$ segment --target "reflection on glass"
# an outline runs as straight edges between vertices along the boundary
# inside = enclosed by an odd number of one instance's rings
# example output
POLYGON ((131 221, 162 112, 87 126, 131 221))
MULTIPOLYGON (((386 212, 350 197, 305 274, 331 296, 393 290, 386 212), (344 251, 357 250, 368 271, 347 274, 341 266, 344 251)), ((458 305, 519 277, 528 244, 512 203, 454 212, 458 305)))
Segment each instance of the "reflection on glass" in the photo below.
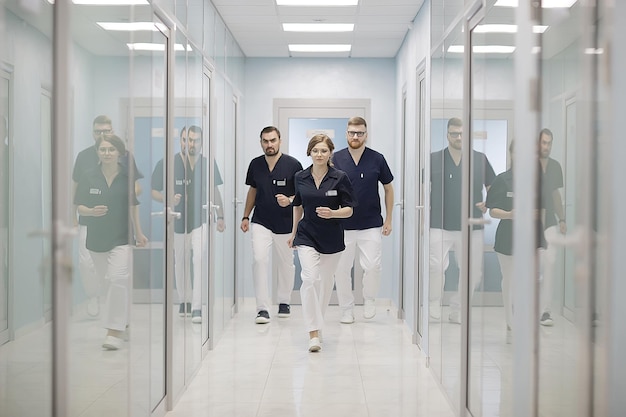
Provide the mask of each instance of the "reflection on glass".
POLYGON ((52 411, 52 339, 50 335, 51 283, 50 229, 51 217, 50 128, 50 102, 45 90, 52 91, 52 10, 44 7, 26 10, 24 2, 4 1, 0 5, 0 122, 0 416, 50 416, 52 411))
POLYGON ((582 383, 578 369, 580 356, 583 351, 580 347, 580 334, 584 333, 577 319, 580 315, 582 294, 577 290, 576 271, 593 256, 591 252, 577 253, 572 241, 576 236, 570 231, 574 229, 574 223, 581 215, 576 206, 576 201, 588 200, 583 178, 587 179, 591 171, 587 164, 597 154, 590 152, 584 158, 579 154, 590 138, 583 138, 585 142, 578 142, 577 126, 582 118, 590 116, 577 113, 577 105, 581 100, 584 62, 582 52, 588 41, 584 34, 584 15, 594 15, 593 7, 585 7, 577 1, 566 13, 552 13, 544 11, 541 24, 549 26, 549 30, 541 35, 542 52, 541 95, 544 99, 540 128, 547 128, 536 134, 542 171, 540 192, 545 209, 545 236, 547 247, 541 258, 542 273, 539 291, 538 350, 538 413, 542 415, 569 416, 578 412, 579 394, 582 383), (560 395, 555 396, 548 393, 559 390, 560 395))
POLYGON ((8 120, 9 80, 3 76, 0 80, 0 109, 2 109, 0 116, 0 160, 2 165, 0 168, 0 346, 8 340, 8 288, 9 272, 8 253, 9 248, 8 239, 9 235, 8 230, 10 222, 9 219, 10 174, 9 163, 9 137, 8 120))

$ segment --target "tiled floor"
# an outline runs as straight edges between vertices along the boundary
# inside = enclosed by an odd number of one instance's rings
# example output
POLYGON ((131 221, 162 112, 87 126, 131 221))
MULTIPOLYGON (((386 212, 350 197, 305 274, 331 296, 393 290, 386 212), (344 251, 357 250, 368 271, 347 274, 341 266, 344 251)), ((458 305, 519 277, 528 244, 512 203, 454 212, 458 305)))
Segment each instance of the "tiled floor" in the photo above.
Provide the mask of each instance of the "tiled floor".
MULTIPOLYGON (((356 309, 357 322, 351 325, 340 324, 338 306, 328 307, 322 352, 308 353, 308 336, 304 329, 300 306, 292 306, 292 317, 285 319, 274 317, 269 325, 255 325, 253 300, 246 300, 235 317, 228 322, 214 348, 200 361, 201 327, 175 315, 173 354, 175 363, 182 364, 173 370, 174 389, 178 392, 183 380, 197 373, 167 417, 337 417, 400 417, 404 416, 453 417, 450 403, 458 404, 460 376, 460 326, 446 321, 430 323, 430 368, 421 350, 411 342, 405 325, 395 318, 395 312, 379 306, 374 320, 362 320, 362 307, 356 309)), ((164 391, 164 348, 162 304, 134 304, 131 341, 119 351, 109 352, 100 349, 104 332, 99 321, 76 309, 71 320, 68 357, 69 417, 147 417, 161 399, 164 391)), ((51 328, 49 323, 0 347, 0 417, 45 417, 51 415, 51 328)), ((513 345, 505 343, 502 307, 475 308, 470 369, 470 401, 473 414, 488 417, 508 417, 512 415, 513 345)), ((539 404, 541 416, 566 416, 576 414, 578 334, 572 323, 557 315, 554 328, 539 326, 539 404)))
POLYGON ((215 349, 209 352, 195 378, 168 417, 218 416, 223 417, 344 417, 349 416, 372 417, 398 417, 407 416, 452 417, 453 413, 431 371, 426 367, 423 353, 411 342, 403 324, 389 310, 379 307, 375 319, 366 321, 361 316, 361 307, 356 310, 357 321, 351 325, 340 324, 338 307, 330 306, 326 316, 322 351, 315 353, 308 353, 308 335, 304 329, 300 306, 293 306, 291 318, 284 319, 273 317, 269 325, 256 325, 253 321, 256 312, 248 305, 244 305, 241 311, 226 328, 215 349))

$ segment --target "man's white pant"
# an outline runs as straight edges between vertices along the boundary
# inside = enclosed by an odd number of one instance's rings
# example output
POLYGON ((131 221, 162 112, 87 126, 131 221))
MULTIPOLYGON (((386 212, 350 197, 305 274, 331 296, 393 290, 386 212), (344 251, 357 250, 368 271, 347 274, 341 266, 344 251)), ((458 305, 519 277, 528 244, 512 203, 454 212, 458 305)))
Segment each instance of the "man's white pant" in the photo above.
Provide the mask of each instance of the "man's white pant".
POLYGON ((541 263, 541 267, 540 302, 541 312, 551 312, 555 271, 554 272, 558 250, 559 249, 556 244, 559 240, 563 241, 563 236, 560 232, 558 225, 549 227, 544 231, 544 235, 547 245, 546 249, 539 252, 542 254, 541 263))
POLYGON ((105 304, 105 309, 103 317, 103 324, 105 328, 115 330, 124 331, 129 323, 130 283, 130 265, 131 247, 128 245, 115 246, 110 252, 90 252, 92 257, 98 279, 103 280, 106 276, 110 281, 105 304))
POLYGON ((79 272, 85 293, 88 298, 96 297, 100 295, 102 291, 103 280, 104 276, 100 279, 97 275, 91 253, 86 247, 87 229, 87 225, 79 225, 78 253, 79 259, 79 272))
POLYGON ((278 259, 273 259, 276 263, 278 272, 277 283, 277 299, 278 303, 290 304, 292 289, 293 291, 295 270, 293 249, 289 247, 287 243, 292 233, 282 234, 276 234, 262 225, 255 223, 251 223, 251 235, 253 254, 253 279, 256 297, 257 311, 266 310, 268 312, 271 304, 269 288, 270 284, 269 275, 269 263, 272 247, 278 259))
POLYGON ((194 229, 188 233, 174 233, 174 240, 175 279, 179 303, 191 302, 192 306, 192 310, 201 310, 202 294, 202 261, 203 247, 202 242, 205 241, 206 226, 202 225, 194 229), (193 276, 194 285, 192 285, 192 272, 193 276))
POLYGON ((302 282, 300 291, 302 306, 302 312, 307 332, 323 329, 325 311, 331 298, 334 282, 334 273, 342 253, 328 254, 321 254, 311 247, 305 246, 298 246, 297 249, 301 267, 301 278, 302 282))
MULTIPOLYGON (((429 299, 432 306, 441 304, 441 299, 445 282, 444 281, 445 272, 449 265, 449 253, 453 248, 459 262, 462 248, 462 238, 461 231, 451 231, 440 229, 431 228, 429 249, 430 285, 429 287, 430 293, 429 299)), ((483 267, 483 229, 479 230, 473 230, 470 237, 471 245, 470 249, 471 257, 471 270, 470 301, 475 290, 479 286, 482 279, 483 267)), ((458 286, 455 292, 450 299, 450 306, 453 311, 460 311, 460 296, 458 286)))
POLYGON ((363 271, 363 297, 367 300, 372 300, 376 298, 379 290, 381 271, 382 250, 381 246, 382 242, 382 227, 378 227, 362 230, 348 230, 344 232, 345 249, 341 254, 335 275, 335 282, 338 300, 340 308, 345 311, 353 308, 354 304, 354 299, 352 288, 351 270, 355 260, 356 251, 358 250, 359 263, 363 271))

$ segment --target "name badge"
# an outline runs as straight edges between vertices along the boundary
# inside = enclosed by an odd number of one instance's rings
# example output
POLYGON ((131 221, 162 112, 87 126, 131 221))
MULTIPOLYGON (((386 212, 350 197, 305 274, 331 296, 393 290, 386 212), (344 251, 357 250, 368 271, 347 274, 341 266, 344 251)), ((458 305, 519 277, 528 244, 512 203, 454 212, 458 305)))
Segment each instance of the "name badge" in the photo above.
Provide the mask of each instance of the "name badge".
POLYGON ((330 190, 326 192, 325 195, 330 197, 335 196, 339 195, 338 194, 337 190, 330 190))
POLYGON ((508 191, 510 192, 507 192, 506 196, 509 198, 513 198, 514 197, 514 193, 512 191, 508 191))
POLYGON ((94 188, 90 188, 89 193, 90 194, 94 195, 98 195, 102 194, 102 191, 100 189, 94 188))
POLYGON ((279 186, 286 186, 286 180, 276 180, 276 185, 279 186))
POLYGON ((184 180, 176 180, 175 183, 177 185, 184 185, 184 180))

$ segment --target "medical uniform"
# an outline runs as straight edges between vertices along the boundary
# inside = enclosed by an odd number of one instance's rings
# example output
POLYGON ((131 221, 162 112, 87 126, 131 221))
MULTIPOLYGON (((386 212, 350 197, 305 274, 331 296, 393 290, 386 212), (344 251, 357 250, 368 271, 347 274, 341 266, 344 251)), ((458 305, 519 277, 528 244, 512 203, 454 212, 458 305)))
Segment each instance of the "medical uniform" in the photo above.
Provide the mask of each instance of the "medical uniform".
POLYGON ((557 248, 556 243, 561 235, 553 199, 553 192, 563 187, 564 185, 562 168, 559 162, 552 158, 548 158, 545 172, 542 171, 542 199, 545 203, 545 238, 547 242, 547 246, 542 258, 542 272, 540 304, 541 312, 551 312, 551 307, 553 294, 554 272, 557 254, 557 248))
POLYGON ((253 277, 256 296, 257 311, 269 311, 271 303, 269 289, 269 263, 272 246, 275 250, 277 270, 277 303, 282 304, 290 304, 294 281, 295 268, 293 251, 287 243, 291 235, 293 223, 293 210, 291 206, 282 207, 277 203, 276 194, 282 194, 289 197, 295 195, 294 177, 297 172, 302 171, 302 165, 297 159, 282 153, 271 172, 264 155, 255 158, 250 162, 246 178, 246 185, 256 189, 256 194, 251 222, 251 234, 253 253, 253 277))
POLYGON ((359 252, 359 260, 363 273, 363 296, 365 300, 374 300, 378 293, 380 283, 382 254, 382 231, 383 219, 381 215, 381 207, 378 183, 385 185, 391 183, 394 178, 384 156, 378 152, 366 147, 357 165, 347 147, 335 153, 333 157, 334 167, 345 172, 353 185, 354 193, 359 204, 354 208, 352 217, 342 220, 345 231, 345 249, 342 253, 335 276, 337 294, 340 307, 344 311, 353 309, 354 304, 351 274, 357 248, 359 252))
MULTIPOLYGON (((512 301, 514 286, 512 282, 513 268, 513 219, 500 219, 497 227, 495 236, 494 249, 497 254, 502 277, 501 283, 503 302, 505 310, 505 321, 508 329, 512 329, 512 320, 513 308, 512 301)), ((510 212, 514 207, 514 200, 513 173, 511 168, 505 172, 498 175, 493 182, 487 194, 485 204, 490 209, 495 208, 510 212)), ((537 248, 545 248, 545 240, 543 236, 543 229, 541 220, 538 216, 536 223, 537 248)))
MULTIPOLYGON (((463 161, 456 165, 447 147, 431 154, 431 199, 429 248, 430 272, 430 301, 433 306, 440 305, 444 282, 444 275, 449 263, 449 253, 452 248, 460 259, 462 239, 461 229, 462 219, 461 209, 463 161)), ((483 201, 483 188, 491 185, 495 177, 494 171, 485 154, 477 151, 472 151, 472 168, 471 203, 473 211, 472 217, 480 219, 484 214, 475 204, 483 201)), ((470 239, 471 269, 470 300, 475 289, 481 282, 483 270, 483 226, 474 224, 470 239)), ((460 296, 457 288, 450 301, 451 310, 458 314, 460 307, 460 296)))
POLYGON ((130 261, 131 251, 130 240, 132 233, 129 229, 129 208, 139 204, 135 194, 134 186, 129 186, 129 180, 126 168, 121 166, 120 171, 109 187, 99 165, 84 174, 78 184, 75 197, 74 204, 92 208, 98 205, 106 205, 109 211, 103 216, 90 218, 87 224, 86 244, 94 263, 97 278, 103 280, 106 276, 110 281, 105 306, 105 312, 103 318, 104 327, 108 329, 124 331, 129 323, 130 285, 130 261))
POLYGON ((343 219, 334 218, 330 219, 325 219, 318 217, 316 211, 316 207, 328 207, 334 210, 344 207, 354 207, 356 202, 352 185, 346 173, 331 167, 317 189, 310 167, 305 170, 296 174, 295 181, 296 194, 293 202, 294 206, 303 206, 303 218, 299 221, 293 245, 297 247, 298 255, 302 269, 301 274, 302 284, 300 290, 304 320, 307 331, 321 330, 324 323, 324 313, 329 302, 334 282, 334 276, 341 252, 345 249, 343 219))
MULTIPOLYGON (((206 241, 206 210, 202 207, 207 204, 207 184, 203 184, 203 178, 206 178, 207 161, 206 157, 201 156, 196 163, 194 169, 183 159, 187 156, 177 152, 174 158, 174 194, 181 194, 180 202, 174 207, 174 211, 180 214, 180 218, 175 219, 174 226, 175 231, 174 240, 175 280, 179 303, 191 304, 191 311, 185 311, 189 315, 193 310, 201 312, 202 292, 201 283, 203 241, 206 241), (197 286, 192 284, 192 275, 194 283, 198 282, 197 286)), ((155 167, 152 177, 152 190, 164 191, 164 161, 160 160, 155 167)), ((217 171, 216 186, 222 183, 221 177, 217 171)))
MULTIPOLYGON (((87 225, 91 217, 87 216, 79 216, 79 235, 78 240, 79 270, 85 293, 89 297, 97 297, 101 291, 101 282, 97 279, 94 264, 89 251, 86 246, 87 225)), ((96 146, 94 145, 83 150, 77 155, 73 169, 72 176, 73 181, 78 184, 80 180, 84 177, 86 173, 95 167, 99 167, 99 159, 96 146)), ((125 156, 120 156, 119 163, 126 168, 127 172, 130 165, 134 174, 134 180, 138 180, 144 177, 138 169, 134 158, 128 151, 125 156)))

